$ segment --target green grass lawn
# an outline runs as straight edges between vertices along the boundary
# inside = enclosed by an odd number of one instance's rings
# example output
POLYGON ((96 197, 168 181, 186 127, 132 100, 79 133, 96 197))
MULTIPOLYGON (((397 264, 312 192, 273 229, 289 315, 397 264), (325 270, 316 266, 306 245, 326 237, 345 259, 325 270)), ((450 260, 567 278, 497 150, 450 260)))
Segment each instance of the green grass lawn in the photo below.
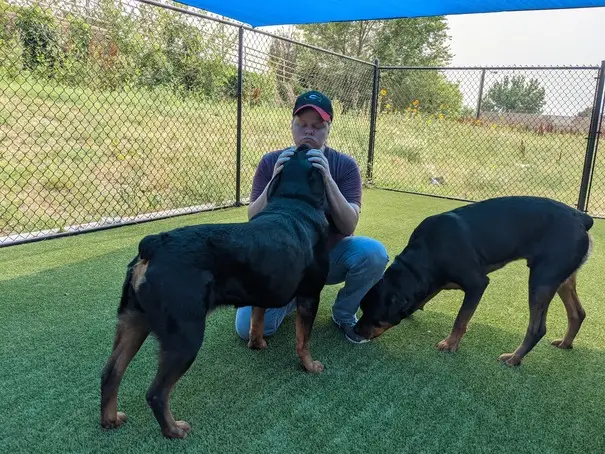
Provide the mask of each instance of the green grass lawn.
MULTIPOLYGON (((142 235, 186 224, 245 221, 245 208, 237 208, 20 246, 0 249, 0 403, 0 452, 240 452, 253 453, 286 452, 565 453, 579 452, 602 453, 605 449, 605 386, 605 316, 601 308, 605 258, 600 249, 605 240, 605 222, 598 220, 594 226, 595 252, 579 275, 578 292, 588 315, 572 351, 560 351, 549 344, 564 333, 567 317, 557 296, 549 310, 548 332, 519 368, 510 369, 498 363, 497 355, 514 350, 524 335, 528 318, 526 264, 517 262, 495 273, 457 354, 439 353, 434 346, 449 333, 463 294, 455 290, 438 295, 423 311, 369 344, 355 345, 348 343, 330 321, 330 308, 339 286, 326 287, 312 335, 312 355, 327 367, 322 375, 313 376, 303 373, 295 353, 295 316, 288 317, 265 351, 250 351, 234 332, 234 309, 224 308, 209 316, 204 344, 195 363, 176 387, 170 404, 176 418, 188 420, 194 428, 186 440, 164 440, 145 400, 145 392, 156 371, 156 341, 150 337, 125 373, 118 405, 130 418, 124 427, 110 433, 99 428, 99 375, 112 347, 116 311, 125 267, 142 235)), ((460 205, 456 202, 368 189, 358 233, 382 240, 393 257, 402 250, 413 228, 428 215, 460 205)))

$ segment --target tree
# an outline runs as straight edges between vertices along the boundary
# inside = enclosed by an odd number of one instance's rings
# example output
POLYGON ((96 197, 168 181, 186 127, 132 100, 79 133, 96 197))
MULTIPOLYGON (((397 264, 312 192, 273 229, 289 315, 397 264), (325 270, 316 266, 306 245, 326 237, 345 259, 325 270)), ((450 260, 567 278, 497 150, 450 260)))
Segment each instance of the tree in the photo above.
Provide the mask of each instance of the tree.
POLYGON ((578 112, 576 116, 579 117, 591 117, 593 109, 593 106, 589 106, 578 112))
MULTIPOLYGON (((276 38, 272 38, 270 46, 268 64, 275 75, 279 99, 287 105, 292 105, 296 100, 295 87, 296 83, 295 76, 295 72, 298 53, 300 46, 284 39, 276 38)), ((288 30, 278 30, 275 34, 291 40, 296 40, 296 29, 292 28, 288 30)))
MULTIPOLYGON (((447 23, 444 17, 431 17, 389 21, 378 31, 375 49, 376 54, 382 65, 405 66, 426 66, 443 67, 451 61, 452 56, 448 44, 447 23)), ((448 116, 456 116, 461 112, 463 97, 457 84, 450 82, 441 71, 407 70, 389 70, 381 72, 381 86, 386 92, 383 108, 388 105, 394 110, 403 111, 417 103, 416 108, 425 113, 432 114, 442 113, 448 116)))
POLYGON ((415 66, 443 66, 449 64, 452 58, 448 43, 449 37, 447 33, 448 29, 447 20, 443 17, 431 17, 427 18, 419 18, 385 21, 376 34, 376 41, 374 47, 374 52, 382 65, 415 66))
POLYGON ((370 60, 375 54, 376 39, 380 29, 384 27, 385 21, 353 21, 349 22, 337 22, 322 24, 316 24, 300 25, 296 27, 302 31, 304 41, 310 44, 330 50, 338 53, 365 60, 370 60))
MULTIPOLYGON (((451 56, 448 45, 447 23, 444 17, 402 19, 383 21, 357 21, 302 25, 296 27, 302 32, 304 42, 366 61, 378 58, 381 65, 408 65, 441 66, 450 62, 451 56)), ((369 104, 371 92, 372 68, 334 57, 319 58, 318 54, 301 48, 296 57, 296 71, 300 85, 320 89, 341 102, 344 112, 353 109, 365 108, 369 104)), ((460 91, 440 74, 435 73, 425 79, 407 70, 392 71, 383 71, 381 75, 381 87, 386 89, 393 108, 407 109, 407 100, 423 97, 432 101, 425 106, 438 106, 444 103, 455 104, 453 110, 459 109, 462 97, 451 93, 460 91)))
POLYGON ((510 77, 506 75, 503 80, 495 82, 489 89, 483 101, 483 109, 487 111, 500 112, 506 112, 527 113, 534 114, 541 113, 545 103, 545 90, 540 84, 538 79, 533 78, 527 81, 525 76, 520 75, 510 77))

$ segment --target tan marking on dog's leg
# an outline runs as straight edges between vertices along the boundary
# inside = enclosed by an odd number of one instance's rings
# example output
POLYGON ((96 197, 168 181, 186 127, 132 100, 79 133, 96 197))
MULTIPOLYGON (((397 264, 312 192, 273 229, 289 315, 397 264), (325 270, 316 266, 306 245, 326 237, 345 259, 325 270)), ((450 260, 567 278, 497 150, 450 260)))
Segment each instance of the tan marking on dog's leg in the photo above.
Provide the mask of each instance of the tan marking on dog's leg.
POLYGON ((185 438, 191 430, 190 424, 185 421, 176 421, 174 418, 170 408, 170 397, 175 385, 188 369, 193 361, 194 357, 188 359, 177 352, 169 352, 161 350, 158 370, 154 379, 147 393, 147 400, 148 404, 152 410, 164 436, 168 438, 185 438))
POLYGON ((306 371, 315 373, 319 373, 323 372, 324 368, 323 364, 319 361, 314 361, 311 355, 309 345, 313 323, 317 312, 317 307, 308 304, 309 300, 303 300, 299 298, 297 302, 296 323, 296 351, 306 371))
POLYGON ((140 315, 133 313, 127 313, 121 316, 117 325, 113 351, 102 372, 101 393, 101 426, 105 428, 116 428, 122 425, 127 419, 125 414, 117 411, 117 400, 119 387, 126 368, 149 334, 149 328, 140 315))
POLYGON ((578 297, 576 289, 576 272, 562 284, 558 290, 558 293, 565 307, 568 319, 568 327, 563 339, 553 340, 552 345, 562 349, 568 349, 572 348, 572 343, 580 329, 586 315, 578 297))
POLYGON ((529 322, 525 337, 522 342, 513 353, 506 353, 499 356, 498 360, 509 366, 517 366, 521 364, 522 360, 533 348, 546 333, 546 319, 548 308, 557 290, 550 285, 542 285, 541 283, 533 282, 532 271, 530 273, 529 299, 530 313, 529 322))
POLYGON ((252 349, 259 349, 261 350, 267 348, 267 343, 263 337, 264 331, 264 322, 265 308, 253 306, 252 310, 250 326, 249 335, 248 347, 252 349))
POLYGON ((437 344, 437 349, 441 351, 453 352, 457 351, 460 342, 467 329, 468 324, 474 313, 481 299, 489 281, 486 280, 484 285, 480 285, 475 288, 466 291, 463 302, 454 323, 452 330, 448 336, 437 344))

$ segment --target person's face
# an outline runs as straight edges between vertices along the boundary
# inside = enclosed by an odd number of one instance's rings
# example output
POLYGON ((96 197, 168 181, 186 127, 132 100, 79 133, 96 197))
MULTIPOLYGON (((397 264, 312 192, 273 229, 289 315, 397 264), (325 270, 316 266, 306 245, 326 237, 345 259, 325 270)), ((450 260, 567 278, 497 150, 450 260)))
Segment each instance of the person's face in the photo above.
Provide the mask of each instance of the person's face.
POLYGON ((306 108, 292 119, 292 133, 294 143, 297 147, 304 143, 315 149, 321 149, 326 143, 330 130, 330 123, 323 120, 317 111, 311 108, 306 108))

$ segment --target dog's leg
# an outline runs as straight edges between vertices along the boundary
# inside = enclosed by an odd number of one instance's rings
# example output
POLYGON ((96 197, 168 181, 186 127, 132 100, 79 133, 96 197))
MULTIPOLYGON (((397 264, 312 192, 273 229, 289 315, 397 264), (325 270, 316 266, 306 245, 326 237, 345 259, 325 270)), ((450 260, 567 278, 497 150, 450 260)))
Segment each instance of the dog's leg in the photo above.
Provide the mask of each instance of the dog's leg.
POLYGON ((486 275, 477 279, 476 282, 468 286, 463 286, 465 293, 464 299, 455 321, 451 332, 448 337, 437 344, 437 348, 441 351, 455 352, 458 348, 461 339, 466 332, 467 326, 475 311, 477 306, 481 299, 489 283, 489 279, 486 275))
POLYGON ((117 401, 119 386, 127 366, 138 351, 149 334, 149 328, 141 314, 136 312, 126 312, 120 316, 116 329, 113 351, 102 371, 101 386, 101 426, 108 429, 120 427, 127 419, 125 413, 117 411, 117 401))
POLYGON ((204 321, 198 322, 188 321, 184 326, 180 326, 177 332, 160 339, 160 353, 158 370, 155 377, 146 394, 146 399, 158 422, 165 437, 170 438, 185 438, 192 428, 186 421, 175 421, 170 410, 169 401, 170 395, 175 384, 191 366, 195 359, 202 344, 205 325, 204 321))
POLYGON ((502 354, 499 358, 499 360, 509 366, 516 366, 520 364, 523 358, 538 342, 546 334, 546 318, 549 305, 557 291, 558 284, 551 284, 552 280, 544 277, 545 275, 533 268, 530 273, 529 286, 529 299, 530 313, 529 324, 524 339, 517 349, 512 353, 502 354))
POLYGON ((249 332, 249 336, 248 347, 252 349, 263 349, 267 348, 267 344, 263 337, 264 329, 264 322, 265 308, 253 306, 252 310, 250 328, 249 332))
POLYGON ((297 296, 296 326, 296 337, 297 345, 296 347, 297 353, 306 371, 317 373, 323 372, 324 366, 318 361, 313 360, 310 353, 309 344, 312 328, 317 313, 319 302, 319 297, 309 297, 297 296))
POLYGON ((421 302, 418 306, 418 310, 420 310, 424 311, 424 306, 430 301, 438 294, 440 293, 441 289, 439 289, 431 294, 422 301, 421 302))
POLYGON ((558 292, 559 295, 564 304, 567 313, 568 321, 568 325, 566 333, 563 339, 559 339, 552 342, 552 345, 562 349, 568 349, 572 348, 572 344, 584 320, 586 315, 578 297, 576 289, 576 272, 559 287, 558 292))

